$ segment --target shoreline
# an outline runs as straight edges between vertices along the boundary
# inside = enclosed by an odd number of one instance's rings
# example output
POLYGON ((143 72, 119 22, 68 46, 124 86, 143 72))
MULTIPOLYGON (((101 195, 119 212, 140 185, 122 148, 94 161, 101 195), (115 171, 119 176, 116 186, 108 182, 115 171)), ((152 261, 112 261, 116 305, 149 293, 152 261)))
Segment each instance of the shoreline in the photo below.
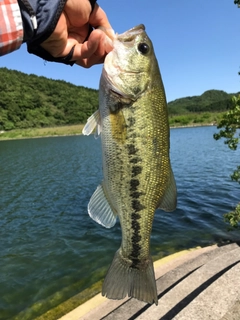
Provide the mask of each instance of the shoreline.
POLYGON ((206 124, 194 124, 188 125, 174 126, 170 126, 170 130, 171 129, 187 128, 202 127, 216 126, 218 125, 214 123, 210 123, 206 124))
MULTIPOLYGON (((3 141, 14 140, 33 139, 42 138, 59 137, 78 136, 82 135, 82 128, 84 127, 83 123, 78 125, 66 126, 53 127, 45 128, 39 128, 29 129, 6 131, 1 131, 0 134, 0 142, 3 141), (1 135, 8 132, 9 136, 3 137, 1 135), (34 132, 40 132, 35 135, 34 136, 34 132), (70 131, 68 132, 63 132, 65 131, 70 131), (59 131, 58 133, 55 131, 59 131), (41 133, 42 130, 42 135, 41 133), (46 132, 45 134, 43 133, 46 132)), ((203 127, 216 126, 216 124, 214 123, 199 124, 201 123, 197 124, 184 125, 174 126, 170 126, 170 129, 188 128, 203 127)))

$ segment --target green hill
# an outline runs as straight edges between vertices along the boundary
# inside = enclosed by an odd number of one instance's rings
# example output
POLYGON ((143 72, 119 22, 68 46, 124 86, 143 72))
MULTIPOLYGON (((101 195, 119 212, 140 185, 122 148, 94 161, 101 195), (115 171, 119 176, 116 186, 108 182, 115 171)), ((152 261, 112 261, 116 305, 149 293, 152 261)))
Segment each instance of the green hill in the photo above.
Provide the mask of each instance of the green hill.
MULTIPOLYGON (((55 80, 37 76, 32 74, 28 75, 14 70, 10 70, 6 68, 0 68, 0 130, 6 130, 30 128, 47 127, 85 123, 87 119, 98 107, 98 91, 93 89, 74 85, 65 81, 55 80)), ((230 106, 232 94, 217 90, 210 90, 205 92, 200 96, 186 97, 169 102, 168 106, 171 124, 183 124, 193 120, 186 119, 186 115, 192 114, 191 118, 199 122, 195 114, 208 112, 208 113, 225 111, 230 106), (182 114, 185 118, 180 118, 182 114), (175 114, 178 118, 174 119, 175 114)))
POLYGON ((189 113, 194 112, 194 113, 205 112, 217 112, 226 111, 230 107, 231 103, 231 99, 234 94, 229 94, 223 91, 219 90, 209 90, 198 96, 193 96, 177 99, 168 103, 169 113, 171 115, 176 115, 189 113))
POLYGON ((32 74, 28 75, 14 70, 9 70, 6 68, 0 68, 0 130, 9 130, 19 128, 26 128, 54 126, 81 123, 85 122, 90 115, 98 108, 98 91, 84 87, 71 84, 64 81, 48 79, 44 77, 39 77, 32 74))

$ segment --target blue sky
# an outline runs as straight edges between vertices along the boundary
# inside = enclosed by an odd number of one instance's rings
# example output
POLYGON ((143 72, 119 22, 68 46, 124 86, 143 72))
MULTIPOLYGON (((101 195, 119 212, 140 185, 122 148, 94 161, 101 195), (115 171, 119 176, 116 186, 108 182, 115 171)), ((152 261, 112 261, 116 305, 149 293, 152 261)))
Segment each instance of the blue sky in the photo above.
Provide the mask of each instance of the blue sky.
MULTIPOLYGON (((98 0, 99 4, 106 12, 114 30, 121 33, 140 23, 144 24, 147 32, 153 43, 164 83, 168 101, 187 96, 200 95, 205 91, 211 89, 223 90, 229 93, 240 91, 240 77, 238 73, 240 65, 240 40, 239 36, 240 24, 240 9, 235 5, 233 0, 206 0, 202 1, 184 0, 158 0, 139 1, 123 0, 119 1, 105 0, 98 0)), ((50 62, 46 63, 41 59, 27 53, 26 46, 22 46, 19 50, 0 58, 0 67, 5 67, 54 79, 61 79, 74 84, 97 89, 99 82, 102 66, 100 65, 87 69, 76 66, 72 67, 50 62)))

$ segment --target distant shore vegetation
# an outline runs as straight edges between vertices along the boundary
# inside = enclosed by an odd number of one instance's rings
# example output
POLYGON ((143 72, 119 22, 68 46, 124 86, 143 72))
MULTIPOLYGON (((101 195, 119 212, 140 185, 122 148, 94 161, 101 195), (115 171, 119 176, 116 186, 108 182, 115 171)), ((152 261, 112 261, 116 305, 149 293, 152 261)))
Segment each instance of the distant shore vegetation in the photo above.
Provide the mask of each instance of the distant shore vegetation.
MULTIPOLYGON (((83 125, 91 114, 98 109, 98 90, 76 85, 60 80, 55 80, 37 76, 32 74, 28 75, 21 72, 0 67, 0 139, 24 138, 42 136, 62 135, 81 134, 83 125)), ((169 121, 171 127, 190 126, 213 124, 217 123, 224 112, 228 110, 231 106, 233 94, 218 90, 208 90, 200 96, 187 97, 175 100, 168 103, 169 121)))

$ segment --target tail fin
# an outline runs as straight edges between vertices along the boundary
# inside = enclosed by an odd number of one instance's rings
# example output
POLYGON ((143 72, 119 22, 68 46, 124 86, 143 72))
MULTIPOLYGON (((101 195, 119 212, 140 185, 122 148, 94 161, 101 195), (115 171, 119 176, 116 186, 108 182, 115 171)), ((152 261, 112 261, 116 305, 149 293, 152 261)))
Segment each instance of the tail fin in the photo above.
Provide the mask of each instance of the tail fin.
POLYGON ((103 284, 102 291, 102 295, 108 298, 113 299, 124 299, 127 295, 136 299, 152 304, 154 301, 157 306, 158 304, 157 291, 152 259, 153 258, 149 257, 149 262, 144 269, 139 269, 131 267, 131 261, 123 260, 118 250, 108 271, 103 284))

